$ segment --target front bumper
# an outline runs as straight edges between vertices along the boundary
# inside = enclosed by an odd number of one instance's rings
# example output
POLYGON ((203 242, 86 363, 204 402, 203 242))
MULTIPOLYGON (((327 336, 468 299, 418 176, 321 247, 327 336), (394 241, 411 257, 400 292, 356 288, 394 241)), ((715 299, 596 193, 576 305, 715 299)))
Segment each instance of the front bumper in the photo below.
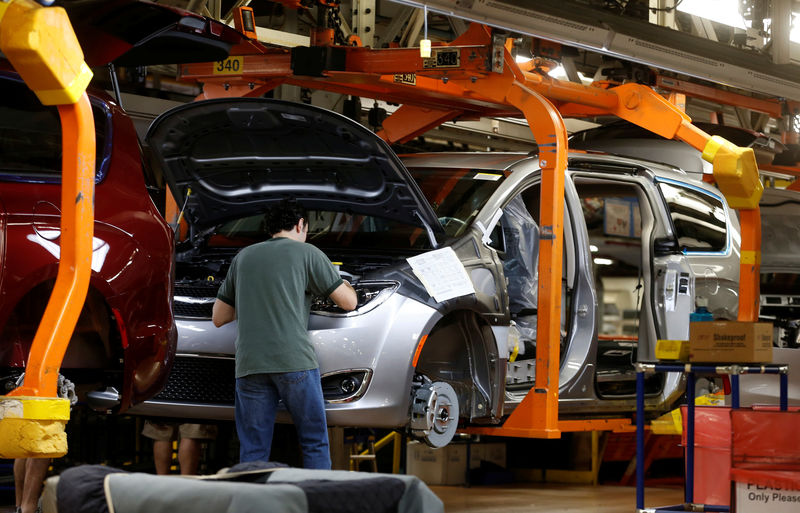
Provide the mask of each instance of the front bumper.
MULTIPOLYGON (((400 294, 395 294, 377 308, 363 315, 344 317, 312 315, 309 322, 309 334, 317 352, 322 377, 354 370, 370 372, 369 381, 362 395, 353 400, 326 403, 328 425, 400 428, 408 423, 411 382, 414 371, 411 362, 421 335, 427 334, 441 315, 435 310, 400 294)), ((214 420, 233 420, 235 324, 215 328, 210 320, 178 319, 178 355, 167 385, 159 395, 130 409, 131 414, 214 420)), ((288 415, 278 419, 288 421, 288 415)))

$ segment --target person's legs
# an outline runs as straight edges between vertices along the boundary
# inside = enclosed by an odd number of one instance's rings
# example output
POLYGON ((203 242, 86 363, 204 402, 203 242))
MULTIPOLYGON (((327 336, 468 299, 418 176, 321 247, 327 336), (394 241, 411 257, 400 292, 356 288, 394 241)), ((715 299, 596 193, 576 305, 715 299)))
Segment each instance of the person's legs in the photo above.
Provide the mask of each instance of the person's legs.
POLYGON ((157 422, 149 420, 145 420, 144 427, 142 431, 142 435, 153 440, 153 452, 155 469, 157 474, 162 475, 169 475, 172 461, 172 441, 177 437, 177 425, 173 423, 157 422))
POLYGON ((216 438, 218 430, 216 425, 209 424, 184 423, 179 426, 180 440, 178 454, 178 459, 180 466, 180 471, 182 475, 193 475, 197 474, 200 458, 200 454, 203 440, 211 440, 216 438))
POLYGON ((179 445, 178 458, 180 466, 180 473, 183 475, 196 475, 199 464, 201 440, 186 438, 181 438, 179 445))
POLYGON ((153 451, 155 468, 158 475, 166 475, 170 474, 170 470, 172 459, 172 441, 154 440, 153 445, 153 451))
POLYGON ((18 509, 22 503, 26 466, 27 458, 19 458, 14 460, 13 468, 15 488, 15 504, 18 509))
POLYGON ((291 416, 297 431, 303 454, 303 467, 313 469, 331 469, 331 463, 324 400, 322 392, 319 369, 277 374, 273 375, 273 381, 278 389, 279 394, 291 416))
POLYGON ((259 461, 268 461, 270 453, 277 407, 278 403, 278 394, 273 384, 269 374, 254 374, 236 379, 235 404, 235 420, 237 433, 240 443, 240 462, 259 461))
POLYGON ((17 505, 21 513, 34 513, 37 509, 47 471, 50 464, 50 458, 29 458, 16 460, 14 465, 17 505), (22 482, 18 482, 18 469, 22 474, 22 482))

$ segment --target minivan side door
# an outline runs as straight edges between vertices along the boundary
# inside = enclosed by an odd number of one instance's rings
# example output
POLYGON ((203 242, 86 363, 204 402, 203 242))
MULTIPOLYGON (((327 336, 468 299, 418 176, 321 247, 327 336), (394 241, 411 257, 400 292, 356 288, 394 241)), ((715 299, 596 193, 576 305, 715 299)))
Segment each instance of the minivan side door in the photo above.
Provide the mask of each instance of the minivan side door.
POLYGON ((732 213, 722 195, 685 181, 659 177, 655 182, 669 211, 675 239, 681 253, 687 257, 695 276, 696 284, 696 296, 707 299, 709 309, 716 318, 735 319, 738 309, 738 283, 739 261, 738 219, 732 213))

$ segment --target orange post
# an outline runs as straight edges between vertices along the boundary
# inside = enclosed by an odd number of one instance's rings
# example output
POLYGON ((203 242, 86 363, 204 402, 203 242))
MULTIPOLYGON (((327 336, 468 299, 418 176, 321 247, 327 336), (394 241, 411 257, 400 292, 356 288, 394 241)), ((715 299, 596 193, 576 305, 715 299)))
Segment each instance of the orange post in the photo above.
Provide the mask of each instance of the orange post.
POLYGON ((91 270, 94 206, 95 134, 92 110, 87 94, 83 93, 78 103, 58 106, 62 127, 62 176, 60 256, 59 268, 54 288, 33 342, 23 385, 11 392, 8 396, 26 396, 57 397, 57 380, 60 366, 72 333, 81 311, 88 287, 91 270))
POLYGON ((739 298, 738 321, 754 322, 758 320, 759 310, 760 288, 761 232, 761 225, 760 208, 745 210, 740 210, 741 234, 740 274, 739 279, 739 298))
POLYGON ((59 7, 44 7, 31 0, 0 1, 0 49, 44 105, 58 105, 62 128, 62 206, 60 261, 55 286, 34 339, 23 385, 7 396, 0 397, 0 454, 2 458, 45 457, 60 457, 67 453, 67 441, 64 427, 70 416, 70 399, 57 397, 58 372, 85 299, 91 271, 94 205, 95 130, 91 106, 85 90, 92 76, 65 11, 59 7))
POLYGON ((500 430, 509 434, 547 438, 559 438, 558 417, 561 300, 563 234, 564 182, 567 163, 567 132, 559 112, 546 98, 515 82, 506 98, 525 115, 539 148, 539 162, 541 167, 540 212, 539 283, 539 293, 537 339, 540 349, 537 353, 535 383, 523 402, 511 414, 500 430))

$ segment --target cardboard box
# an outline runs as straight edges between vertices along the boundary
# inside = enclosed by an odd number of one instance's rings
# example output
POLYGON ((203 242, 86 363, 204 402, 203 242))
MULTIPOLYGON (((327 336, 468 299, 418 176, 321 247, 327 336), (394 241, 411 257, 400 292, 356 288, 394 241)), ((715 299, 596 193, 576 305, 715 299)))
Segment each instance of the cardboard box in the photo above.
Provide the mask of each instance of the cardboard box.
POLYGON ((689 361, 694 362, 762 363, 770 363, 772 359, 772 344, 773 328, 770 323, 758 323, 727 321, 710 321, 706 322, 690 322, 689 361))
POLYGON ((735 495, 736 507, 735 511, 738 513, 797 513, 800 509, 800 491, 790 490, 784 490, 737 481, 735 495))
POLYGON ((434 449, 422 443, 414 441, 408 443, 406 449, 406 474, 415 475, 428 485, 465 485, 467 478, 467 444, 452 443, 442 448, 434 449))

